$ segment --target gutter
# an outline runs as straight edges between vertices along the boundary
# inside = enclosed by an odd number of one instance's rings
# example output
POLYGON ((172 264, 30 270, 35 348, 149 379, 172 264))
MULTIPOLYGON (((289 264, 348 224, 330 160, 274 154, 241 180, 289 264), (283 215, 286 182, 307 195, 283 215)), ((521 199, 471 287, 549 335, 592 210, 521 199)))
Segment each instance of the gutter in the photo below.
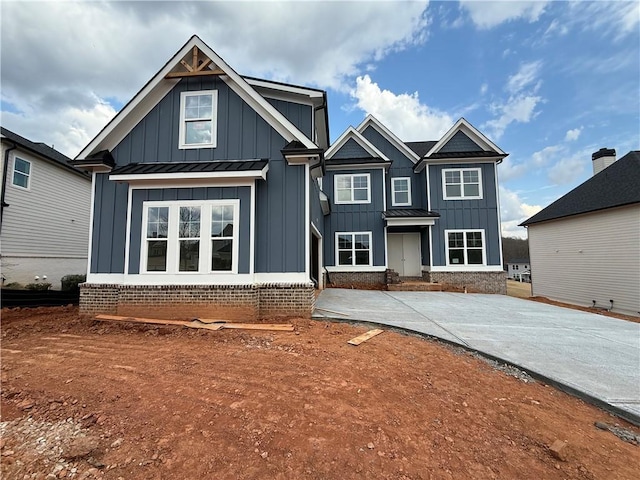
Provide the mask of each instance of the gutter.
POLYGON ((10 205, 5 202, 6 189, 7 175, 9 160, 9 153, 18 147, 14 142, 13 145, 5 151, 3 168, 2 183, 2 188, 0 198, 1 205, 0 208, 0 233, 2 228, 2 221, 4 209, 10 205))

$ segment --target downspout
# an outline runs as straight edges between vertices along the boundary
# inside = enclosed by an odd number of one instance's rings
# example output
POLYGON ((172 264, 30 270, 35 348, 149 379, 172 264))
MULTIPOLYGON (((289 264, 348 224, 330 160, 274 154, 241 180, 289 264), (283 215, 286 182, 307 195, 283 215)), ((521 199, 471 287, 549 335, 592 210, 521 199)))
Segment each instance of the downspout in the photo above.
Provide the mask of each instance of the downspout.
POLYGON ((11 147, 6 150, 5 151, 3 170, 2 181, 2 188, 0 198, 1 205, 0 206, 0 233, 2 228, 2 221, 4 209, 9 206, 5 201, 6 187, 7 177, 7 173, 9 162, 9 152, 17 148, 15 143, 11 147))

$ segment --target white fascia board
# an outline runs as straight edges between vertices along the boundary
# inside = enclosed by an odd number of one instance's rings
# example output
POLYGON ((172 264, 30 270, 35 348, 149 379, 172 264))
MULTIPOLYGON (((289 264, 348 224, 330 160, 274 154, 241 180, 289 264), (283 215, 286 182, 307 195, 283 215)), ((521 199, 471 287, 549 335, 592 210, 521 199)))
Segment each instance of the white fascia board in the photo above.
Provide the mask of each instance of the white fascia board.
POLYGON ((202 52, 209 57, 216 66, 226 73, 219 77, 281 135, 288 141, 298 140, 308 148, 318 148, 315 144, 309 139, 267 101, 209 47, 198 37, 194 35, 133 98, 75 158, 85 158, 91 154, 103 149, 112 150, 155 105, 178 83, 181 79, 165 79, 166 74, 172 71, 179 62, 196 46, 202 52))
POLYGON ((389 170, 391 163, 378 163, 358 164, 354 164, 344 163, 346 164, 334 165, 326 165, 326 170, 329 171, 359 170, 365 170, 378 169, 389 170))
POLYGON ((463 117, 461 117, 444 135, 427 153, 425 156, 426 157, 438 152, 458 131, 463 131, 473 141, 480 146, 486 149, 495 151, 499 155, 505 155, 507 154, 492 142, 463 117))
POLYGON ((284 93, 290 93, 315 99, 318 99, 321 104, 324 96, 324 92, 318 90, 306 88, 303 86, 286 85, 265 80, 252 78, 243 77, 248 84, 254 87, 283 92, 284 93))
POLYGON ((238 178, 245 179, 266 179, 266 174, 268 170, 268 164, 261 170, 257 170, 234 172, 193 172, 171 173, 145 174, 136 174, 110 175, 108 180, 133 182, 156 181, 186 180, 191 179, 234 179, 238 178))
POLYGON ((356 126, 356 130, 361 133, 370 125, 374 128, 393 145, 412 161, 415 165, 420 159, 419 156, 377 119, 373 115, 369 114, 357 128, 356 126))
POLYGON ((308 164, 312 160, 320 158, 319 154, 283 154, 286 160, 289 165, 304 165, 308 164))
POLYGON ((352 139, 374 157, 379 157, 386 161, 390 162, 389 158, 370 142, 359 132, 350 125, 343 133, 330 147, 325 154, 325 159, 329 159, 350 139, 352 139))
POLYGON ((385 218, 386 224, 393 227, 398 226, 427 226, 434 225, 436 218, 432 217, 410 217, 408 218, 385 218))

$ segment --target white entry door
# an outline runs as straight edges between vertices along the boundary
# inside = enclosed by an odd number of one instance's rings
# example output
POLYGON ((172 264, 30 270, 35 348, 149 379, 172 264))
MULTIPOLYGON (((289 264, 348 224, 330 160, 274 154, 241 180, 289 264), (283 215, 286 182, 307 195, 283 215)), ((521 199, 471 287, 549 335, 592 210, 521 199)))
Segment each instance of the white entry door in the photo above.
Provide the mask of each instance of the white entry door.
POLYGON ((421 276, 421 260, 420 237, 420 233, 404 233, 400 234, 388 234, 388 255, 389 267, 395 271, 401 276, 410 277, 416 277, 421 276))

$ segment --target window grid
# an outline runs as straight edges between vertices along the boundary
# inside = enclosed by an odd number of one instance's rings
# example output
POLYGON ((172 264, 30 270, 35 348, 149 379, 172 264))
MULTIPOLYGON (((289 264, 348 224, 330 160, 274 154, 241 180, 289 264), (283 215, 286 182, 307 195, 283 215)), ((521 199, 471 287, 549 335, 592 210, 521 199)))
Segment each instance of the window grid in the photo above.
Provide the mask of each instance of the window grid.
POLYGON ((216 147, 216 132, 217 124, 216 120, 217 94, 216 90, 209 91, 185 92, 181 93, 180 128, 180 148, 216 147))
POLYGON ((370 203, 370 174, 350 174, 345 175, 335 175, 335 203, 339 204, 356 203, 370 203))
POLYGON ((370 266, 372 257, 371 246, 371 232, 344 232, 336 234, 337 238, 337 265, 342 266, 370 266))
POLYGON ((396 178, 392 178, 392 206, 411 206, 411 183, 410 178, 406 177, 400 177, 396 178))
POLYGON ((31 162, 15 157, 14 160, 14 164, 12 184, 17 187, 25 189, 29 189, 31 172, 31 162))
POLYGON ((447 264, 455 266, 484 265, 485 261, 485 257, 483 235, 483 231, 479 230, 472 231, 446 231, 447 245, 447 264))
POLYGON ((482 199, 482 191, 481 172, 480 168, 472 168, 470 169, 443 169, 442 173, 443 177, 443 195, 445 200, 466 199, 482 199))

